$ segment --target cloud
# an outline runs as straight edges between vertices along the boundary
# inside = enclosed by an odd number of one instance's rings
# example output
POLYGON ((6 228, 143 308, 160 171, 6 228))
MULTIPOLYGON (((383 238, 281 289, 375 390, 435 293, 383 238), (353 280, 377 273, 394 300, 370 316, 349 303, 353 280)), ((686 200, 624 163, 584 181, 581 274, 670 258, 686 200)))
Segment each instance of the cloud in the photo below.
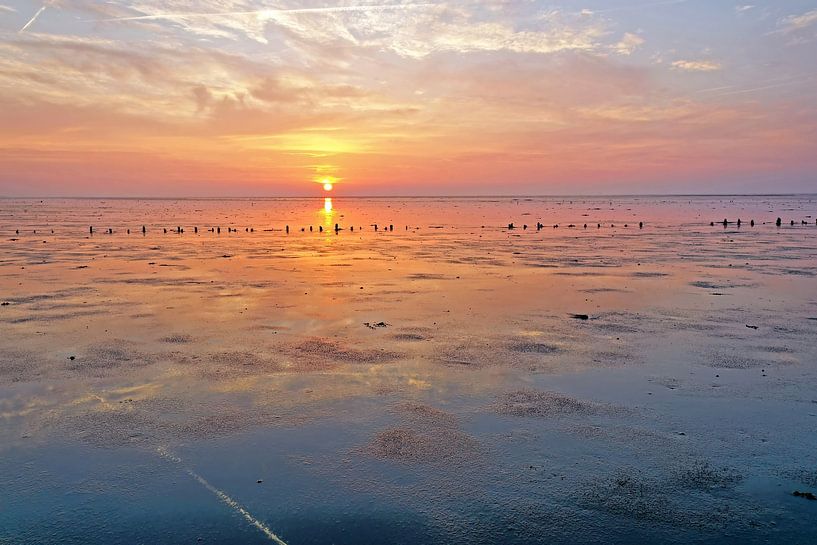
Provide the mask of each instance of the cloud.
POLYGON ((709 72, 721 70, 722 66, 717 62, 709 60, 677 60, 672 63, 672 67, 678 70, 696 72, 709 72))
POLYGON ((613 48, 619 54, 627 56, 632 54, 637 49, 645 43, 645 40, 639 35, 627 32, 623 37, 613 48))
POLYGON ((222 7, 214 10, 182 10, 186 3, 173 1, 158 5, 133 7, 142 15, 106 17, 94 21, 107 26, 112 23, 154 24, 167 22, 190 33, 209 38, 230 39, 250 38, 260 43, 268 43, 273 28, 287 37, 290 46, 295 39, 300 44, 331 44, 335 47, 362 46, 389 50, 403 57, 418 59, 439 52, 503 51, 546 54, 567 50, 595 50, 601 48, 601 41, 608 33, 602 20, 550 10, 543 11, 534 4, 524 4, 520 8, 511 3, 487 3, 482 8, 443 3, 391 3, 313 8, 246 9, 247 4, 225 0, 198 3, 199 6, 222 7), (511 16, 515 10, 526 9, 523 28, 511 16))
POLYGON ((316 107, 320 106, 325 107, 339 103, 348 103, 349 100, 358 101, 370 95, 369 91, 353 85, 324 85, 311 80, 303 76, 292 75, 288 76, 267 77, 259 84, 250 89, 250 93, 254 98, 269 104, 290 104, 299 103, 316 107))
POLYGON ((784 18, 779 21, 778 25, 780 32, 788 34, 806 29, 816 24, 817 22, 817 9, 803 13, 800 15, 791 15, 784 18))
POLYGON ((394 37, 387 39, 375 38, 362 41, 366 44, 386 46, 403 57, 421 58, 434 53, 445 52, 507 51, 517 53, 553 54, 561 51, 576 50, 592 51, 599 47, 598 40, 605 32, 596 27, 574 28, 560 23, 554 20, 543 30, 530 31, 526 30, 519 31, 503 23, 487 22, 456 23, 432 22, 427 32, 419 33, 398 31, 394 37))
POLYGON ((743 13, 751 10, 755 8, 757 6, 753 5, 739 5, 735 7, 735 11, 738 13, 743 13))
POLYGON ((0 5, 0 12, 15 13, 16 13, 17 10, 13 7, 7 5, 1 4, 0 5))
POLYGON ((271 8, 243 11, 199 12, 157 13, 135 16, 126 16, 103 19, 99 19, 91 22, 114 22, 156 20, 194 19, 198 18, 207 19, 221 19, 232 16, 257 16, 263 18, 273 18, 277 15, 324 14, 385 11, 394 10, 406 10, 420 8, 434 7, 436 4, 426 3, 416 3, 412 4, 390 4, 343 6, 304 8, 271 8))
MULTIPOLYGON (((276 23, 286 26, 296 17, 307 17, 323 19, 336 15, 375 14, 381 12, 398 11, 402 12, 433 7, 437 4, 423 3, 373 4, 320 7, 293 7, 246 9, 245 4, 228 1, 224 2, 203 2, 204 7, 213 3, 213 8, 223 8, 204 11, 187 9, 174 11, 169 11, 157 6, 130 6, 143 14, 135 15, 108 17, 87 21, 98 23, 157 22, 170 22, 180 26, 189 32, 214 37, 230 37, 242 34, 261 43, 268 43, 264 34, 267 25, 276 23), (245 8, 243 9, 223 9, 226 8, 245 8)), ((175 7, 178 2, 170 2, 170 8, 175 7)), ((181 7, 187 7, 187 4, 181 3, 181 7)))

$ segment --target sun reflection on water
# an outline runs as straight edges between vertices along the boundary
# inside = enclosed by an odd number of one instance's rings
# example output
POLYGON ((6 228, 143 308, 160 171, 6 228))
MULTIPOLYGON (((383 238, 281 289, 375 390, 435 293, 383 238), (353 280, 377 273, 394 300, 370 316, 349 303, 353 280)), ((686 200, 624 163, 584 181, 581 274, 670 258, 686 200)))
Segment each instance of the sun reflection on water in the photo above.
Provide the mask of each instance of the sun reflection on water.
POLYGON ((335 221, 336 212, 335 212, 332 198, 326 197, 324 200, 324 205, 322 209, 319 214, 322 218, 323 228, 327 233, 332 231, 335 221))

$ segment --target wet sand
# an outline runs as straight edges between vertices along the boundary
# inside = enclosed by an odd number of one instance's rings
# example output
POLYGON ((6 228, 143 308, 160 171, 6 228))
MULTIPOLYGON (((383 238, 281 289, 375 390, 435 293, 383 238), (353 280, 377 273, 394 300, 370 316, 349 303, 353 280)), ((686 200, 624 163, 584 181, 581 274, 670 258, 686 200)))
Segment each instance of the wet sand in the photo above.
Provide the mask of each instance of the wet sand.
POLYGON ((795 493, 817 492, 817 197, 774 197, 374 199, 192 200, 0 200, 0 542, 19 543, 570 543, 718 543, 817 542, 816 502, 795 493))

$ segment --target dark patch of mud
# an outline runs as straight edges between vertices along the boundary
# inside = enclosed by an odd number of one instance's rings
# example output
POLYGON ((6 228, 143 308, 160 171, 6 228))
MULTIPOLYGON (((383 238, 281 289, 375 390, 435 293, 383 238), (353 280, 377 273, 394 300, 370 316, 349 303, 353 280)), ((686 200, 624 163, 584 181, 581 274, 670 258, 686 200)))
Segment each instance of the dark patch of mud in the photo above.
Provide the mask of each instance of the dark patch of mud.
POLYGON ((562 351, 560 347, 555 345, 541 342, 537 342, 529 340, 519 340, 508 343, 507 348, 513 352, 525 354, 556 354, 562 351))
POLYGON ((6 320, 7 323, 16 324, 20 324, 34 322, 49 322, 69 320, 86 317, 102 315, 109 311, 101 310, 80 310, 73 312, 69 312, 46 314, 37 314, 6 320))
POLYGON ((755 358, 735 353, 725 353, 720 352, 709 355, 705 360, 707 365, 713 368, 720 369, 740 369, 738 370, 752 369, 771 366, 775 364, 768 360, 755 358))
POLYGON ((695 461, 688 466, 679 469, 673 474, 671 482, 684 489, 701 490, 732 489, 743 480, 743 476, 734 469, 714 466, 707 462, 703 461, 695 461))
POLYGON ((597 330, 611 335, 616 334, 635 334, 643 332, 638 326, 622 322, 615 322, 597 321, 592 323, 592 327, 597 330))
POLYGON ((8 383, 27 382, 36 381, 45 374, 46 363, 43 359, 31 353, 20 351, 3 351, 0 355, 0 384, 8 383))
POLYGON ((167 286, 175 288, 187 285, 196 285, 207 286, 222 289, 226 286, 219 284, 213 284, 208 281, 194 278, 170 278, 148 277, 146 278, 109 278, 97 279, 97 283, 106 284, 139 285, 150 286, 167 286))
POLYGON ((707 531, 722 530, 727 527, 740 528, 757 528, 764 525, 763 519, 768 516, 761 507, 751 504, 747 499, 735 496, 730 490, 742 479, 736 471, 729 469, 716 469, 705 462, 695 462, 692 466, 663 477, 646 476, 644 471, 628 468, 622 469, 610 476, 585 483, 579 494, 579 503, 582 507, 600 511, 617 516, 653 523, 665 524, 676 527, 707 531))
POLYGON ((733 288, 737 288, 756 287, 755 283, 725 281, 707 280, 700 280, 698 281, 694 281, 689 283, 690 286, 703 289, 716 290, 723 290, 733 288))
POLYGON ((784 469, 779 471, 778 474, 782 477, 789 480, 794 481, 809 487, 817 488, 817 469, 794 468, 796 469, 784 469))
POLYGON ((44 429, 49 435, 57 434, 101 448, 115 448, 127 445, 153 446, 176 443, 180 441, 228 436, 255 427, 263 426, 296 425, 307 420, 305 416, 293 416, 279 413, 263 407, 242 408, 230 405, 198 403, 194 401, 174 398, 153 398, 145 400, 126 400, 110 403, 102 403, 83 412, 68 414, 52 414, 44 421, 44 429))
POLYGON ((458 420, 455 415, 431 406, 412 402, 399 403, 394 410, 406 420, 418 425, 426 427, 448 427, 456 425, 458 420))
POLYGON ((428 273, 416 273, 405 276, 408 280, 448 280, 452 278, 445 275, 440 274, 428 273))
POLYGON ((214 378, 232 378, 278 372, 283 369, 279 362, 263 357, 257 353, 246 351, 233 351, 211 354, 205 365, 201 366, 200 370, 203 375, 214 378))
POLYGON ((653 316, 643 314, 626 312, 604 312, 598 314, 589 322, 590 327, 600 332, 612 335, 617 334, 640 334, 660 331, 662 324, 660 318, 653 316))
POLYGON ((668 273, 649 271, 637 271, 630 274, 631 277, 636 278, 657 278, 670 276, 670 274, 668 273))
POLYGON ((817 276, 817 274, 813 270, 803 269, 785 269, 782 273, 791 276, 813 277, 817 276))
POLYGON ((623 350, 610 349, 612 350, 601 350, 590 352, 590 359, 594 366, 606 368, 613 367, 619 367, 636 364, 642 361, 631 354, 633 353, 623 350))
POLYGON ((288 351, 299 364, 309 367, 321 368, 340 363, 357 364, 379 364, 388 363, 400 358, 402 354, 384 349, 363 349, 353 348, 339 341, 318 337, 312 337, 292 346, 288 351))
POLYGON ((653 377, 648 379, 649 382, 662 386, 668 389, 673 390, 681 388, 683 384, 680 380, 675 377, 660 376, 658 377, 653 377))
POLYGON ((72 438, 99 448, 115 448, 131 444, 152 443, 160 442, 172 434, 172 427, 168 424, 157 422, 145 415, 128 408, 116 408, 111 410, 95 411, 82 414, 66 416, 48 423, 49 431, 53 433, 60 433, 72 438))
POLYGON ((581 277, 598 277, 605 276, 607 273, 592 271, 560 271, 552 273, 555 275, 562 276, 581 277))
POLYGON ((428 327, 402 327, 394 334, 393 334, 391 338, 397 341, 410 342, 424 341, 433 338, 434 330, 428 327))
POLYGON ((51 301, 84 295, 86 296, 97 291, 92 288, 70 288, 68 289, 58 290, 51 293, 45 293, 22 296, 9 299, 10 302, 17 304, 26 304, 35 303, 43 301, 51 301))
POLYGON ((67 362, 66 366, 68 370, 94 376, 106 375, 122 368, 134 369, 150 365, 156 362, 156 356, 151 354, 145 354, 136 349, 134 343, 124 340, 115 339, 90 346, 67 362))
POLYGON ((400 418, 402 424, 381 431, 374 436, 369 443, 358 449, 358 453, 378 459, 409 464, 443 464, 447 466, 456 465, 475 460, 481 454, 481 443, 458 428, 458 420, 456 416, 441 409, 420 403, 407 401, 395 405, 391 412, 400 418))
POLYGON ((579 399, 555 392, 528 390, 522 390, 505 394, 493 406, 493 410, 499 414, 520 417, 549 418, 567 416, 583 416, 621 414, 627 411, 623 408, 579 399))
POLYGON ((160 339, 160 342, 172 344, 185 344, 193 342, 193 337, 189 335, 185 334, 174 334, 167 336, 160 339))
POLYGON ((791 354, 795 352, 791 347, 785 346, 764 345, 755 348, 757 351, 770 354, 791 354))
POLYGON ((424 431, 419 431, 408 428, 391 428, 377 433, 370 443, 362 449, 365 454, 378 459, 399 462, 425 464, 464 461, 476 455, 478 450, 479 444, 474 438, 458 430, 445 428, 437 428, 424 431))
POLYGON ((484 340, 473 339, 444 347, 440 351, 435 357, 437 361, 447 366, 469 368, 480 368, 499 365, 507 365, 511 363, 511 360, 501 347, 484 340))
POLYGON ((611 288, 603 287, 601 288, 591 288, 578 290, 579 292, 584 293, 596 294, 601 293, 632 293, 630 290, 617 288, 611 288))
POLYGON ((391 336, 395 341, 406 342, 415 342, 427 340, 427 337, 417 333, 398 333, 391 336))

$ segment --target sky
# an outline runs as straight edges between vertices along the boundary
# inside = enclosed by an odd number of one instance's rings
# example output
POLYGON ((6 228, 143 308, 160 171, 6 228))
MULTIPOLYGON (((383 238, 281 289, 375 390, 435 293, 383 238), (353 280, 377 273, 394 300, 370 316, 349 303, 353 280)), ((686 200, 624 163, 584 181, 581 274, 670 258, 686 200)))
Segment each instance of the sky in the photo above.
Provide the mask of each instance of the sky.
POLYGON ((0 0, 0 196, 276 196, 319 195, 328 179, 338 195, 496 195, 754 193, 817 192, 817 1, 717 0, 427 0, 140 0, 0 0))

